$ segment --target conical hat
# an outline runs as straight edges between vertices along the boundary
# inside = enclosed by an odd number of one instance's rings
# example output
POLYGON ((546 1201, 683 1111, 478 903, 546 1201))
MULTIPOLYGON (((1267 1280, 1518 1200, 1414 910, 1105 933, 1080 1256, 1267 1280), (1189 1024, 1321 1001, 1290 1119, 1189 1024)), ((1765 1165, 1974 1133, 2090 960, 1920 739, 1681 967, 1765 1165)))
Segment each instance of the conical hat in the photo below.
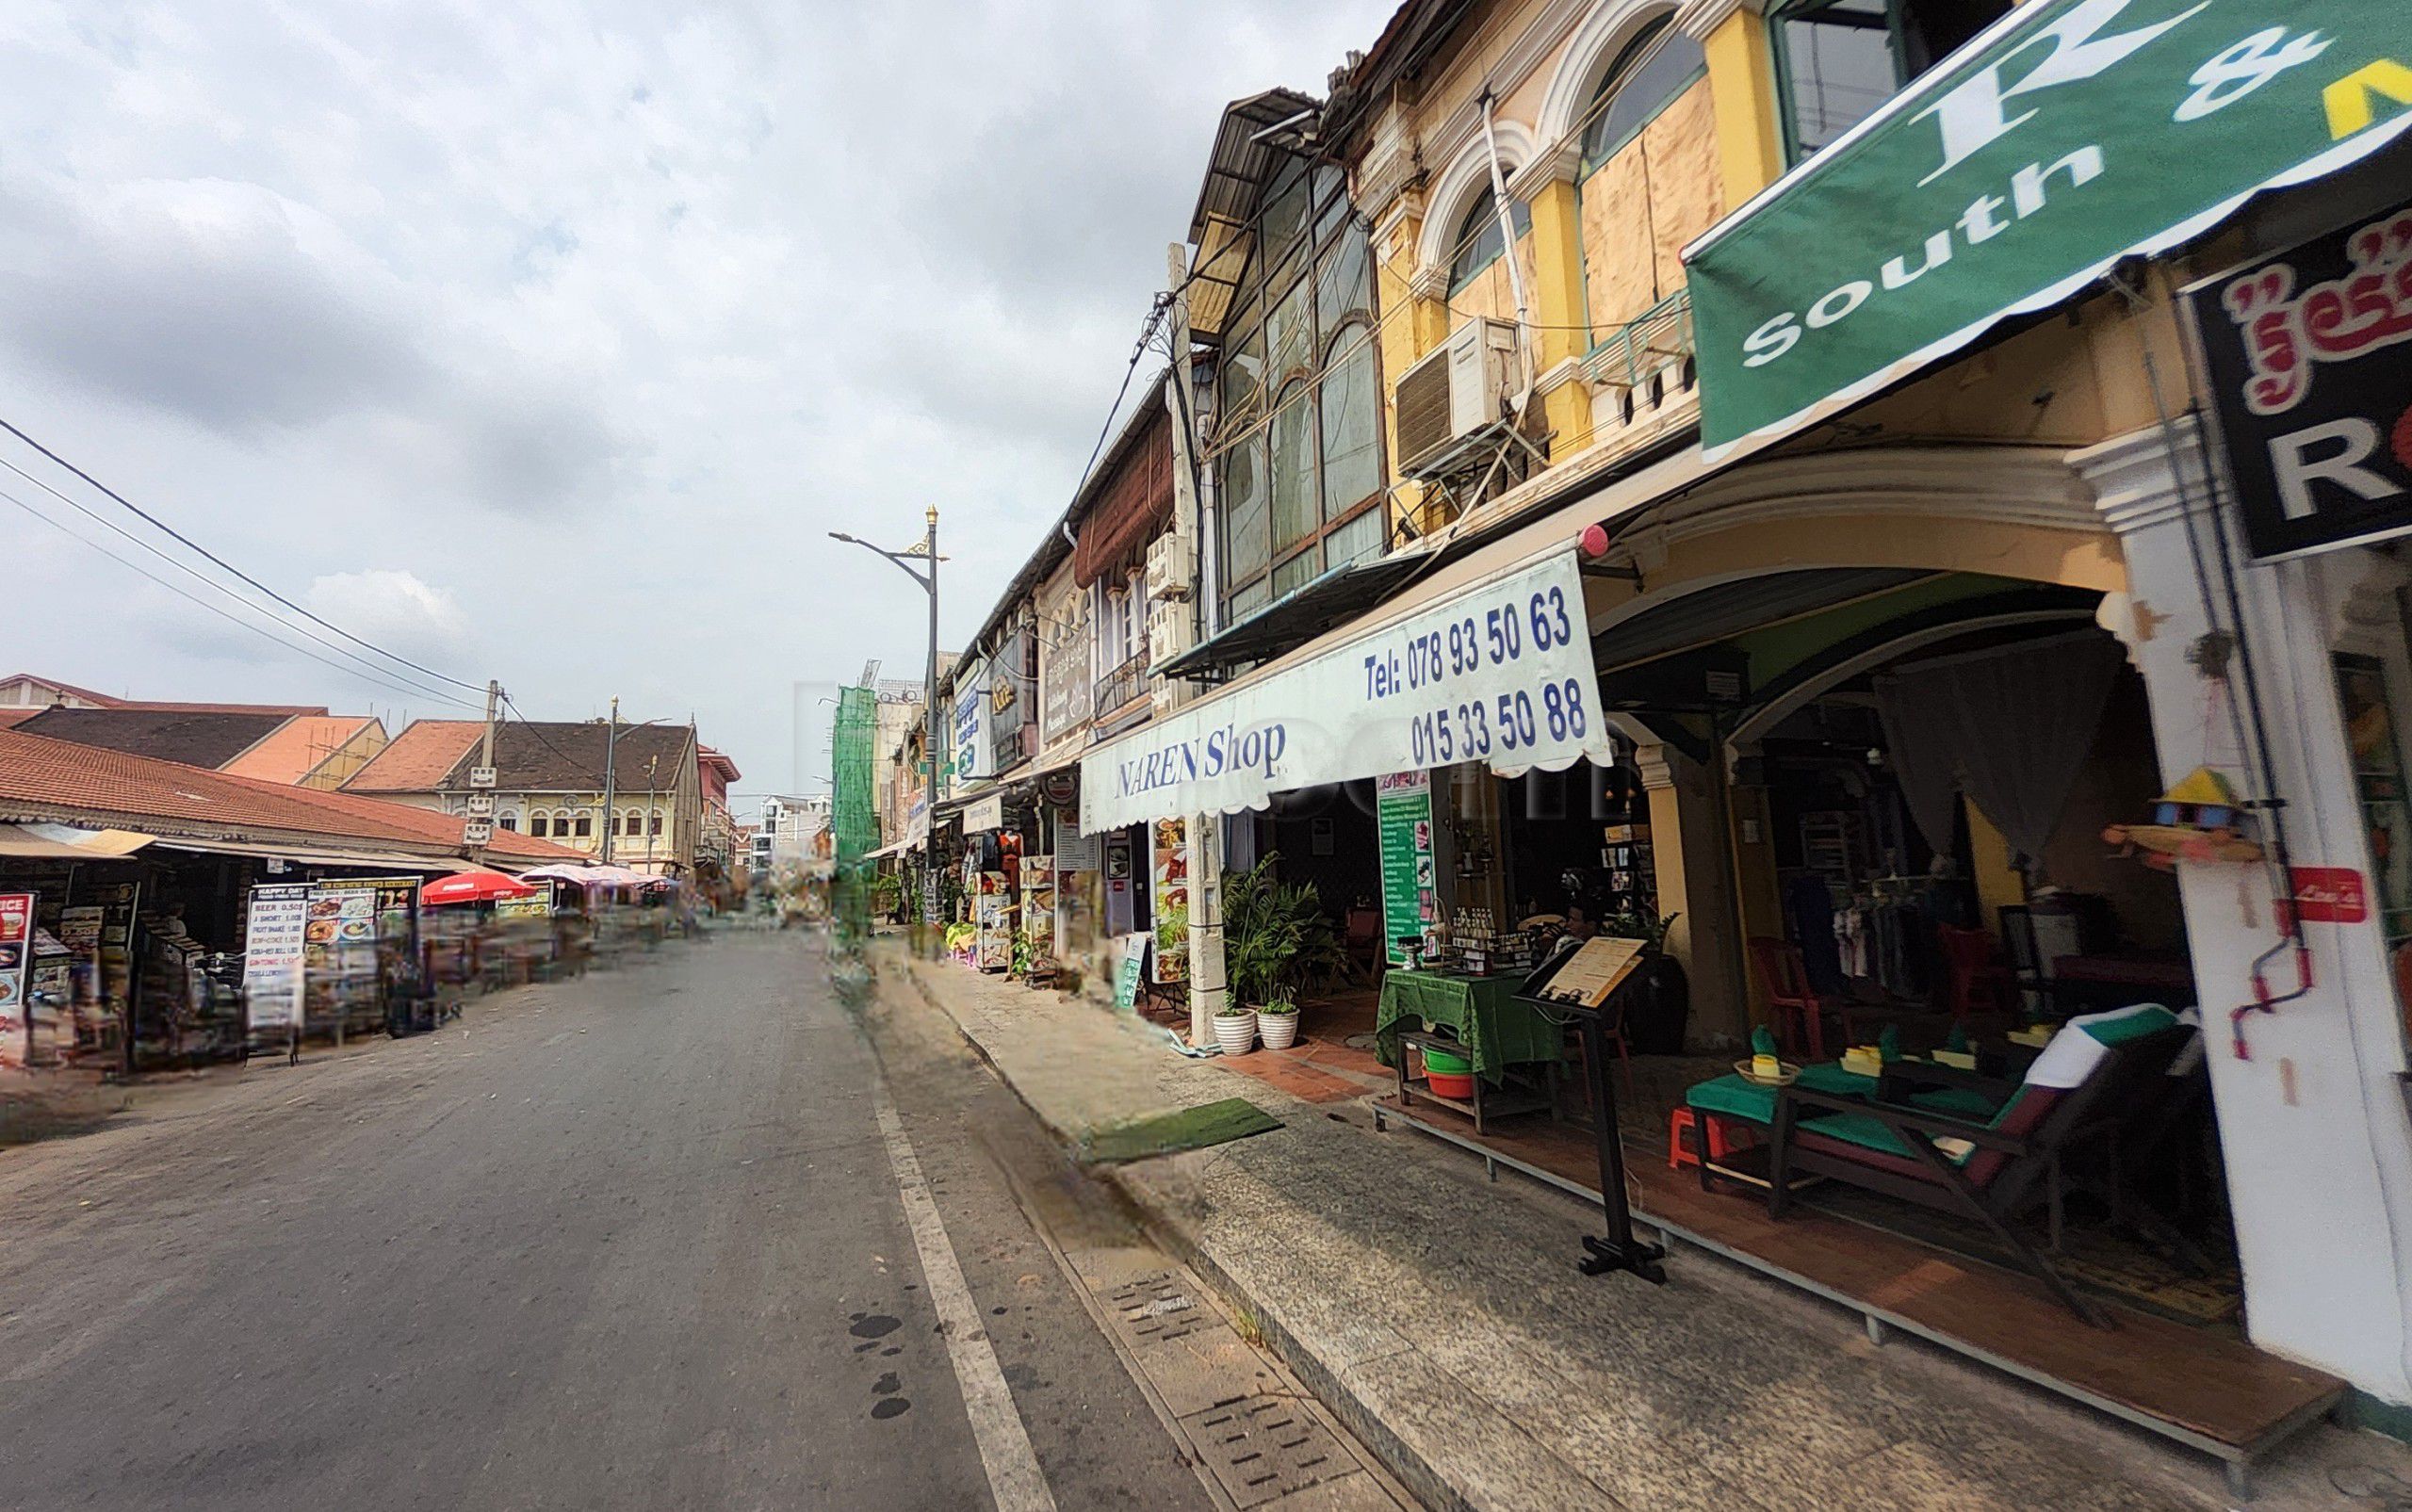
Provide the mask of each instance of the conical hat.
POLYGON ((2225 780, 2209 767, 2198 767, 2172 787, 2159 801, 2164 803, 2236 806, 2236 801, 2225 780))

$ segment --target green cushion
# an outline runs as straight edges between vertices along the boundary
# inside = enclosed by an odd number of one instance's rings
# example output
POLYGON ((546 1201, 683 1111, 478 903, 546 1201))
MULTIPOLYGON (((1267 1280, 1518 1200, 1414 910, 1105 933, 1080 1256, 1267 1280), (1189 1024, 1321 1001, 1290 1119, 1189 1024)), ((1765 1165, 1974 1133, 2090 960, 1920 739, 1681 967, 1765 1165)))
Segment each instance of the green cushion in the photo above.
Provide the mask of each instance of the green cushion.
POLYGON ((2143 1038, 2175 1025, 2177 1021, 2176 1015, 2164 1006, 2154 1004, 2139 1004, 2110 1012, 2088 1016, 2071 1021, 2103 1045, 2112 1047, 2143 1038))
POLYGON ((1693 1109, 1766 1125, 1773 1122, 1776 1089, 1754 1083, 1736 1073, 1692 1085, 1687 1092, 1686 1102, 1693 1109))
MULTIPOLYGON (((1869 1114, 1833 1114, 1821 1118, 1806 1130, 1882 1153, 1912 1159, 1923 1158, 1880 1119, 1869 1114)), ((1964 1164, 1973 1150, 1950 1158, 1954 1164, 1964 1164)))
POLYGON ((1877 1084, 1877 1079, 1847 1070, 1837 1062, 1807 1065, 1801 1068, 1796 1084, 1805 1089, 1840 1097, 1866 1097, 1872 1095, 1877 1084))
POLYGON ((1997 1109, 1993 1100, 1980 1092, 1964 1088, 1941 1088, 1913 1094, 1909 1101, 1916 1107, 1971 1120, 1991 1122, 1997 1121, 2001 1109, 1997 1109))

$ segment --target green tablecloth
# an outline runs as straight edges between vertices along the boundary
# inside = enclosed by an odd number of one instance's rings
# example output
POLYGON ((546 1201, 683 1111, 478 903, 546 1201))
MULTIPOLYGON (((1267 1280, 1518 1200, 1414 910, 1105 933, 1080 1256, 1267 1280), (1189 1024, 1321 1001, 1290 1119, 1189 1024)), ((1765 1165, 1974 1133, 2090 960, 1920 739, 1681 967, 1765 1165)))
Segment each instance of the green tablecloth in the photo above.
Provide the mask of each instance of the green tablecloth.
POLYGON ((1430 1025, 1451 1030, 1465 1047, 1475 1071, 1496 1084, 1508 1065, 1560 1061, 1563 1057, 1564 1026, 1512 995, 1518 979, 1508 977, 1472 978, 1394 968, 1384 975, 1376 1027, 1377 1053, 1384 1065, 1399 1065, 1399 1032, 1430 1025))

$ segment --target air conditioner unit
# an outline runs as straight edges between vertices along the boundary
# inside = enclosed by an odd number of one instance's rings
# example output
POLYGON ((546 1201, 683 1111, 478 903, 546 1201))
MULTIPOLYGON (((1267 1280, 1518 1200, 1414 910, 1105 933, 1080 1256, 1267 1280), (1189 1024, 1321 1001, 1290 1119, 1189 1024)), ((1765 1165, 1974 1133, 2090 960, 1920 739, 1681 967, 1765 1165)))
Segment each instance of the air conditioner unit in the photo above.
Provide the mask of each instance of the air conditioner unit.
POLYGON ((1194 589, 1196 557, 1190 537, 1177 533, 1168 533, 1151 542, 1147 549, 1145 577, 1147 592, 1150 599, 1186 599, 1194 589))
POLYGON ((1160 666, 1189 649, 1191 645, 1191 621, 1188 606, 1181 603, 1151 603, 1149 608, 1147 630, 1149 667, 1160 666))
POLYGON ((1412 477, 1447 460, 1461 441, 1500 422, 1520 382, 1518 328, 1511 322, 1477 317, 1454 330, 1444 343, 1409 368, 1396 385, 1396 424, 1402 472, 1412 477))

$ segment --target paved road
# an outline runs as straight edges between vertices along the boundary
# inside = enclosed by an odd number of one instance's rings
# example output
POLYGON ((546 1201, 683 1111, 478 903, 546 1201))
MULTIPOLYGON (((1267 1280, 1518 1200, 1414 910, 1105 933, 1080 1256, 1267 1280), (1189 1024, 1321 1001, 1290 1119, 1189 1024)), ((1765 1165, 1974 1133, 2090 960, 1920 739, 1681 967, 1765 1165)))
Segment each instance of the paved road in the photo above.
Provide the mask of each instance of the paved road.
POLYGON ((1045 1179, 1043 1144, 1002 1089, 940 1047, 889 1046, 893 1078, 824 990, 813 950, 794 935, 728 938, 625 972, 495 999, 443 1033, 147 1097, 106 1130, 0 1154, 0 1504, 14 1508, 953 1508, 988 1505, 997 1440, 1023 1432, 1060 1506, 1204 1507, 1204 1494, 1014 1202, 1014 1186, 1045 1179), (878 1110, 889 1095, 985 1330, 1005 1390, 985 1392, 942 1332, 878 1110), (966 1411, 985 1400, 989 1463, 966 1411))

